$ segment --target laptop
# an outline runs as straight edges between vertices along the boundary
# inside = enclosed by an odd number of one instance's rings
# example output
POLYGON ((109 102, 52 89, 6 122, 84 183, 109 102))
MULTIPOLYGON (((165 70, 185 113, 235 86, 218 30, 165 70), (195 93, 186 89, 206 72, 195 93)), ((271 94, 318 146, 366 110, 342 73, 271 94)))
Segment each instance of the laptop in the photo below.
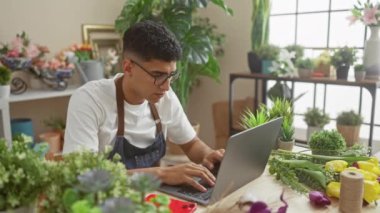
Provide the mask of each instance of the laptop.
POLYGON ((214 187, 202 183, 203 181, 199 179, 204 187, 208 190, 205 192, 201 192, 189 185, 183 185, 173 186, 165 184, 161 185, 158 190, 167 194, 203 205, 210 205, 216 202, 245 185, 246 184, 257 178, 263 173, 270 155, 271 151, 275 145, 279 132, 282 121, 282 118, 278 118, 258 126, 241 132, 234 135, 229 138, 223 159, 220 164, 218 171, 212 171, 216 176, 216 181, 214 187))

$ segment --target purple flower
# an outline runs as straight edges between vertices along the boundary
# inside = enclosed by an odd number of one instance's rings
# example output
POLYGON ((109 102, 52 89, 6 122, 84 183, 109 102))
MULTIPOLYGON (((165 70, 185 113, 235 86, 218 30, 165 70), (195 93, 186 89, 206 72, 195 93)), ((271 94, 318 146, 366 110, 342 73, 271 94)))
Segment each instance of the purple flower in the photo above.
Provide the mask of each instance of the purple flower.
POLYGON ((267 204, 261 201, 256 201, 258 202, 254 202, 251 206, 249 213, 271 213, 271 211, 268 207, 267 204))
POLYGON ((324 207, 331 204, 331 202, 327 196, 323 193, 319 191, 312 191, 310 192, 309 193, 309 199, 312 204, 317 207, 324 207))

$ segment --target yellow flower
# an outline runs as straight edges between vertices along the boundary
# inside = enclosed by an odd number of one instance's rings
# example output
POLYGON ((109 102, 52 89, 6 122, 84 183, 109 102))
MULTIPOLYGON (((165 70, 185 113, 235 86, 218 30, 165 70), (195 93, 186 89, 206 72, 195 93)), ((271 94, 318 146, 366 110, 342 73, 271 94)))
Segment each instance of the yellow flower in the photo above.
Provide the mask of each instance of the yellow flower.
POLYGON ((368 180, 364 180, 364 200, 369 203, 370 203, 379 199, 380 197, 380 185, 377 180, 373 181, 368 180))
POLYGON ((348 164, 346 161, 342 160, 334 160, 326 162, 325 167, 326 170, 330 170, 336 172, 341 172, 345 169, 347 168, 348 164))
POLYGON ((339 182, 330 182, 327 186, 326 190, 326 194, 330 197, 332 197, 339 198, 340 196, 340 191, 341 183, 339 182))

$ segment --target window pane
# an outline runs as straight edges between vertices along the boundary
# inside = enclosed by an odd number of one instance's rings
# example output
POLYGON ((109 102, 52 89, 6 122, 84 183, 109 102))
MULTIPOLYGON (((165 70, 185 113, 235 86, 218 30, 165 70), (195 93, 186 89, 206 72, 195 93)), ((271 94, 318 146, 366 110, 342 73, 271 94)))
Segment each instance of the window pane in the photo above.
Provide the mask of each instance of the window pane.
POLYGON ((269 43, 274 44, 280 46, 284 46, 292 44, 294 44, 295 40, 294 36, 295 34, 295 15, 287 15, 285 16, 272 16, 270 19, 270 28, 269 39, 269 43))
POLYGON ((340 47, 345 45, 353 47, 363 47, 364 35, 364 24, 357 24, 349 25, 349 21, 346 19, 351 13, 347 11, 345 12, 333 12, 331 13, 330 36, 329 47, 340 47))
POLYGON ((302 12, 319 11, 327 11, 329 7, 329 0, 317 0, 319 1, 313 0, 299 0, 299 10, 297 11, 302 12))
POLYGON ((357 0, 332 0, 332 4, 331 8, 332 10, 345 9, 352 9, 355 4, 356 4, 357 0))
POLYGON ((275 14, 290 13, 295 13, 296 11, 296 0, 272 0, 271 3, 271 14, 275 14))
POLYGON ((298 18, 298 28, 297 32, 298 42, 301 45, 307 47, 326 47, 327 41, 327 29, 328 17, 327 13, 320 13, 316 14, 309 14, 299 15, 298 18))

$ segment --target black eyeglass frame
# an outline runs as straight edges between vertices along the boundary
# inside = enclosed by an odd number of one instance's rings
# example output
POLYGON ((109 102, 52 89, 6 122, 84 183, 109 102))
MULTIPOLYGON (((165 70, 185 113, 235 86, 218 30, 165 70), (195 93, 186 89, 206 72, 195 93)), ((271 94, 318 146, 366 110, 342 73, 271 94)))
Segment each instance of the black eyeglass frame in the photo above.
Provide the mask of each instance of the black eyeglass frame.
POLYGON ((154 83, 156 86, 160 86, 164 84, 166 81, 170 79, 171 80, 170 84, 171 83, 179 77, 179 71, 177 70, 174 71, 169 74, 167 74, 162 71, 155 71, 153 72, 158 72, 163 74, 159 76, 156 76, 151 73, 153 71, 149 71, 146 69, 141 65, 134 60, 130 59, 132 63, 136 64, 136 65, 153 78, 154 78, 154 83))

